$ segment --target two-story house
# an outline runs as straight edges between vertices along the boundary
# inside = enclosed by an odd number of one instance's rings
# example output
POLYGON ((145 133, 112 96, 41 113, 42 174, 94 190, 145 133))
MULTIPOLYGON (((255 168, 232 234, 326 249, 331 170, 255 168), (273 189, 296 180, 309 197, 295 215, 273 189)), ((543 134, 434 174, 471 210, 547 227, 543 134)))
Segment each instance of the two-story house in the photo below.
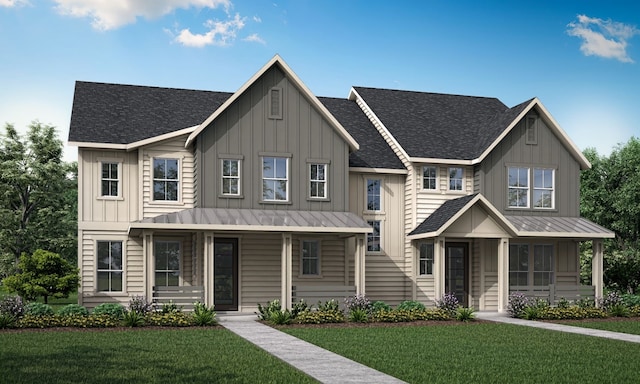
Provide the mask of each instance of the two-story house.
POLYGON ((278 55, 273 58, 234 93, 81 82, 76 84, 69 138, 70 144, 78 147, 79 187, 78 259, 81 272, 80 303, 89 307, 108 301, 126 303, 133 294, 188 303, 199 300, 220 310, 253 312, 258 304, 279 298, 286 307, 299 298, 309 301, 365 293, 372 299, 396 304, 404 300, 418 300, 429 305, 450 291, 464 304, 483 310, 505 310, 509 290, 569 295, 586 292, 579 285, 579 242, 594 239, 593 286, 587 292, 602 295, 602 238, 613 237, 613 233, 579 217, 579 172, 590 164, 536 98, 509 109, 497 99, 354 87, 346 99, 316 97, 278 55))

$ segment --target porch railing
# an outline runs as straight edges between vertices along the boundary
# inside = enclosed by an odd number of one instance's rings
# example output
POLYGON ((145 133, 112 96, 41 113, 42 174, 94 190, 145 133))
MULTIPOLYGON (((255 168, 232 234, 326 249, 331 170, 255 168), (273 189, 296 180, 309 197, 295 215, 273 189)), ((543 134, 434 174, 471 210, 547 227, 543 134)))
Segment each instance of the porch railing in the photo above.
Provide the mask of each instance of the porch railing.
POLYGON ((195 302, 204 302, 204 286, 153 286, 153 302, 160 306, 163 304, 167 304, 171 302, 183 308, 183 310, 189 311, 193 310, 195 302))
POLYGON ((300 286, 292 286, 292 300, 294 303, 303 299, 309 304, 315 305, 320 301, 327 301, 333 299, 337 300, 342 307, 344 300, 344 298, 356 295, 356 286, 339 286, 335 285, 325 286, 306 286, 308 285, 300 286))
POLYGON ((521 292, 528 298, 538 298, 547 300, 551 305, 555 305, 562 299, 574 302, 581 299, 595 299, 595 286, 577 285, 549 285, 547 286, 510 286, 510 293, 517 292, 521 292))

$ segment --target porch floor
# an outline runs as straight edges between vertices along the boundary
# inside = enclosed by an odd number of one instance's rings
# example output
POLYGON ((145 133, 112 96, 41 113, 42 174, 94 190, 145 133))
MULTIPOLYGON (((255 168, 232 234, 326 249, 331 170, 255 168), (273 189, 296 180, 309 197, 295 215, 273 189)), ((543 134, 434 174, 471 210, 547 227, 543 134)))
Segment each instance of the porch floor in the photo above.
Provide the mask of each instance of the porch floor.
POLYGON ((326 350, 265 325, 258 322, 256 315, 234 315, 220 314, 218 317, 221 325, 236 334, 291 365, 322 383, 404 383, 403 381, 326 350))

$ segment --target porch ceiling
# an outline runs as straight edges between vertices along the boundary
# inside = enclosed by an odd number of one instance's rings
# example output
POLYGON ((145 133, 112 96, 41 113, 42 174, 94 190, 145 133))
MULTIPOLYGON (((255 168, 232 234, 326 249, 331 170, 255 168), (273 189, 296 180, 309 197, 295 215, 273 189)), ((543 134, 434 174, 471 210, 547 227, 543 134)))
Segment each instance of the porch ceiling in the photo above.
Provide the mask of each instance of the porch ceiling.
POLYGON ((592 222, 582 217, 553 217, 547 216, 543 217, 529 216, 506 216, 506 218, 517 230, 519 236, 526 237, 546 237, 577 238, 582 239, 605 238, 615 238, 615 233, 592 222))
POLYGON ((224 231, 251 231, 294 232, 339 233, 367 233, 372 232, 371 226, 361 218, 351 212, 266 210, 244 209, 210 208, 192 208, 131 223, 130 230, 135 229, 171 229, 224 231))

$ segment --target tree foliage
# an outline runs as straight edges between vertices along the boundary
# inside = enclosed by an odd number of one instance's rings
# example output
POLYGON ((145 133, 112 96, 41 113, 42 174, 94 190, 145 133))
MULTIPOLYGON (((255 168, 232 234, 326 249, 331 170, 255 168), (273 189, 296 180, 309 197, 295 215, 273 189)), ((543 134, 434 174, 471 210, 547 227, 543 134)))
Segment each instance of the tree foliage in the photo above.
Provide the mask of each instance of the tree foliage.
POLYGON ((77 252, 77 165, 62 162, 62 141, 58 138, 54 127, 35 122, 30 125, 26 134, 23 138, 12 125, 7 124, 4 133, 0 134, 0 264, 0 274, 7 275, 23 253, 31 254, 37 249, 46 249, 60 254, 67 260, 75 263, 77 252))
POLYGON ((640 140, 632 137, 627 143, 617 146, 608 157, 599 155, 595 149, 589 148, 583 152, 592 165, 592 169, 581 172, 581 215, 615 232, 617 238, 604 241, 605 249, 604 281, 608 288, 631 293, 636 292, 640 286, 640 140))
POLYGON ((77 289, 79 281, 79 270, 61 257, 59 254, 39 249, 31 255, 25 254, 21 256, 17 267, 23 272, 6 277, 2 282, 11 292, 16 292, 22 297, 29 300, 34 300, 38 297, 42 296, 47 304, 49 296, 58 298, 67 297, 69 294, 77 289))

